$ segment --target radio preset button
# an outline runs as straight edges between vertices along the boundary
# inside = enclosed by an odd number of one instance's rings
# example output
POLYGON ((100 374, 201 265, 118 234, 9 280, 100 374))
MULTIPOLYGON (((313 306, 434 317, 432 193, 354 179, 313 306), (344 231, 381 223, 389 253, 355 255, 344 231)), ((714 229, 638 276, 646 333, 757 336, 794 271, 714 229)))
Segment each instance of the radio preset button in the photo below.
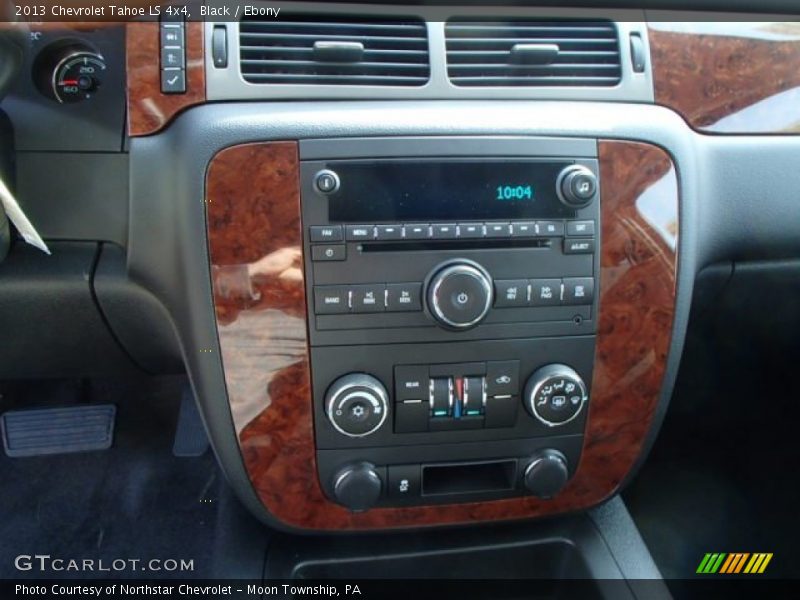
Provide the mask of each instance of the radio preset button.
POLYGON ((564 239, 564 254, 589 254, 594 253, 595 245, 594 239, 564 239))
POLYGON ((484 227, 483 223, 466 223, 458 225, 459 238, 471 239, 484 237, 484 227))
POLYGON ((511 225, 508 223, 486 223, 486 233, 487 237, 498 238, 506 238, 511 236, 511 230, 510 232, 511 225))
POLYGON ((536 226, 534 222, 511 222, 511 237, 516 237, 523 238, 536 236, 536 226))
POLYGON ((595 233, 595 225, 594 221, 567 221, 567 236, 593 236, 595 233))
POLYGON ((316 262, 325 261, 342 261, 346 260, 346 246, 343 244, 329 244, 325 245, 316 245, 312 246, 312 261, 316 262))
POLYGON ((345 286, 321 286, 314 288, 314 303, 315 313, 320 315, 327 314, 341 314, 349 312, 348 297, 349 299, 349 289, 345 286))
POLYGON ((391 283, 386 285, 386 310, 394 312, 409 311, 418 311, 422 309, 421 298, 421 283, 391 283))
POLYGON ((346 225, 346 239, 349 241, 357 241, 372 240, 374 237, 375 225, 346 225))
POLYGON ((426 224, 405 224, 405 239, 414 240, 428 239, 431 235, 430 225, 426 224))
POLYGON ((592 305, 594 288, 594 282, 593 278, 566 278, 563 280, 564 288, 564 292, 563 303, 569 305, 592 305))
POLYGON ((455 224, 433 224, 432 227, 432 239, 451 239, 456 238, 457 228, 455 224))
POLYGON ((494 306, 498 308, 511 307, 524 307, 528 305, 528 280, 495 280, 495 299, 494 306))
POLYGON ((533 306, 552 306, 561 304, 561 289, 562 283, 560 279, 530 279, 531 290, 530 303, 533 306))
POLYGON ((385 285, 381 284, 370 284, 366 285, 357 285, 351 286, 352 294, 352 310, 357 313, 382 312, 385 310, 385 285))
POLYGON ((403 238, 403 227, 398 224, 393 224, 389 225, 376 225, 376 239, 381 241, 394 240, 399 240, 403 238))
POLYGON ((538 221, 536 224, 538 235, 546 237, 557 237, 564 236, 564 223, 559 221, 538 221))
POLYGON ((344 235, 342 226, 338 225, 334 225, 330 226, 314 226, 310 227, 310 242, 339 242, 344 240, 343 234, 344 235))

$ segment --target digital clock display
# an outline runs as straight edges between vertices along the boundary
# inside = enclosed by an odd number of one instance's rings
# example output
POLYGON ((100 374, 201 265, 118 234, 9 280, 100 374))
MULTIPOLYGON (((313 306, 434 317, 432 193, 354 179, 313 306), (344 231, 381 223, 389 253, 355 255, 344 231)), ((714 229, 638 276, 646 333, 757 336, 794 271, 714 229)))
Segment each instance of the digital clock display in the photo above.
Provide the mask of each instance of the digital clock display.
POLYGON ((497 193, 496 200, 526 200, 533 201, 534 197, 533 186, 529 184, 525 185, 501 185, 496 188, 497 193))
POLYGON ((572 163, 513 159, 461 160, 432 160, 426 163, 415 160, 355 161, 332 161, 324 165, 337 173, 340 179, 339 190, 328 197, 329 217, 330 222, 364 223, 493 220, 548 219, 574 218, 575 212, 560 203, 556 193, 556 180, 562 169, 572 163))

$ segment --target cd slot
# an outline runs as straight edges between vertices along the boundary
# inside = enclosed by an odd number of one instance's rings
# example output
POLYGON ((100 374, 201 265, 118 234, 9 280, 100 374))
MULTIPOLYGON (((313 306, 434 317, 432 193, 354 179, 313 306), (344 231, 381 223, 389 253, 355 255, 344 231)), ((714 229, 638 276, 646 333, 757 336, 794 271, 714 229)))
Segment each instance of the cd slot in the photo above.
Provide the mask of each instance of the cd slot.
POLYGON ((464 249, 497 249, 520 248, 535 248, 546 249, 552 247, 552 240, 548 239, 530 240, 458 240, 438 241, 434 240, 424 241, 378 242, 361 242, 360 247, 361 251, 366 253, 381 252, 397 252, 464 249))

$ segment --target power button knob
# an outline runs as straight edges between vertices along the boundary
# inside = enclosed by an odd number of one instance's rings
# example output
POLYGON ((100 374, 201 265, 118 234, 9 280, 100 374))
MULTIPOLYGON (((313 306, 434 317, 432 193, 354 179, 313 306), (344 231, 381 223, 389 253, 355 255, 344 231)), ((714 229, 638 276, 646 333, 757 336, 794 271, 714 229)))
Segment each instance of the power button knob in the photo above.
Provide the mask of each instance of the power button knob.
POLYGON ((596 195, 598 186, 597 178, 593 172, 585 166, 574 165, 566 168, 561 172, 557 180, 557 192, 560 199, 563 204, 570 208, 582 208, 589 205, 596 195))
POLYGON ((324 169, 315 174, 314 179, 314 186, 318 192, 324 195, 331 195, 338 191, 340 184, 340 180, 335 171, 324 169))
POLYGON ((429 276, 426 291, 426 299, 429 312, 438 323, 448 329, 461 330, 468 329, 477 325, 485 318, 492 304, 493 296, 493 287, 491 278, 481 266, 469 261, 456 261, 441 265, 429 276))

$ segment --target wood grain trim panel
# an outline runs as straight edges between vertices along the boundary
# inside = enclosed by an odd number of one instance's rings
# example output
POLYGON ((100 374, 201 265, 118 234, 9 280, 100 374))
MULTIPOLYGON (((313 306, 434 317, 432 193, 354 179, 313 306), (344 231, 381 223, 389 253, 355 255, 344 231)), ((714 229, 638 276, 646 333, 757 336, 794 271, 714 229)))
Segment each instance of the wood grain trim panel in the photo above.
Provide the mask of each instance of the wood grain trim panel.
POLYGON ((273 517, 290 527, 318 530, 386 529, 526 518, 578 510, 597 504, 614 493, 639 456, 657 404, 665 370, 674 312, 678 197, 675 171, 666 152, 651 145, 604 140, 599 145, 601 178, 602 234, 599 324, 592 394, 582 457, 575 476, 558 498, 548 501, 527 498, 447 506, 376 509, 356 515, 329 501, 321 490, 316 471, 305 317, 297 145, 292 142, 262 143, 227 148, 213 159, 207 175, 207 210, 213 291, 229 401, 247 472, 257 494, 273 517))
POLYGON ((194 105, 204 103, 206 99, 205 80, 203 22, 187 22, 185 31, 187 92, 183 94, 161 94, 159 23, 155 22, 133 22, 126 25, 126 49, 128 132, 131 137, 153 134, 157 132, 182 110, 194 105))
POLYGON ((785 22, 765 23, 722 22, 716 23, 669 23, 661 22, 648 27, 656 102, 677 111, 692 127, 705 133, 744 134, 783 134, 800 133, 800 23, 785 22))

